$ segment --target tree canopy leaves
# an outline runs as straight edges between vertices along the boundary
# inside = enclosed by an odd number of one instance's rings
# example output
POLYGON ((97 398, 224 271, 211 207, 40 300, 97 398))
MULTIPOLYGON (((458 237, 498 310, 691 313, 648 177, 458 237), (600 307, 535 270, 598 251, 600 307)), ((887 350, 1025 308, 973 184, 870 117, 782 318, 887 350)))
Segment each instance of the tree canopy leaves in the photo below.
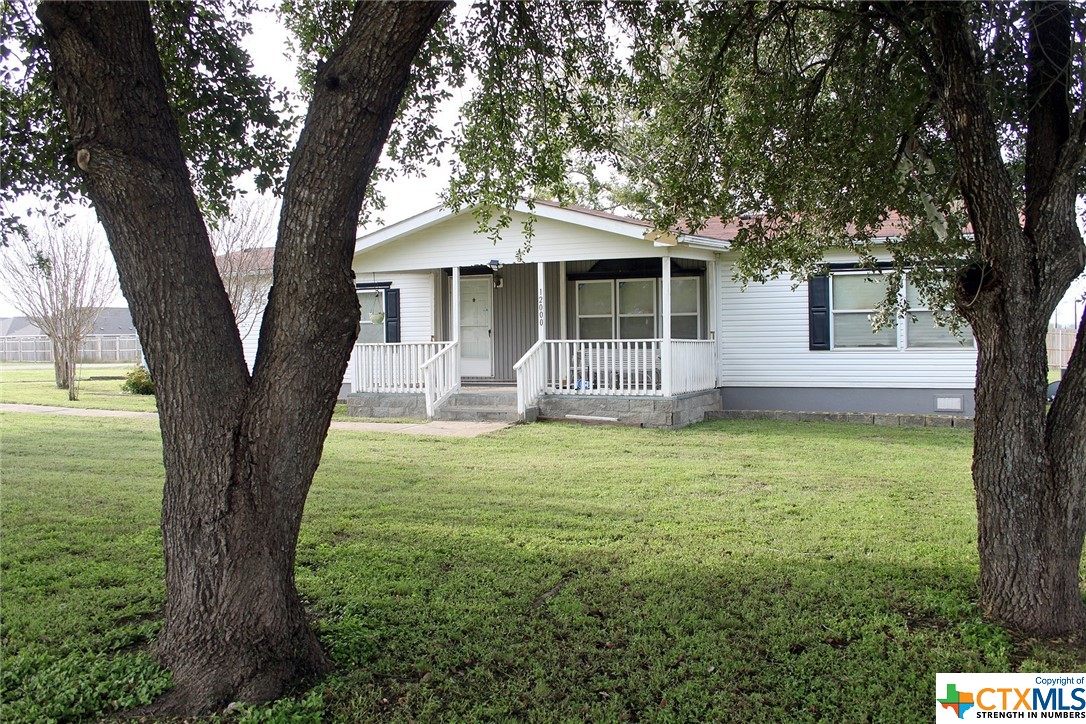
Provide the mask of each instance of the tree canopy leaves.
MULTIPOLYGON (((281 182, 296 119, 291 115, 285 94, 275 91, 270 80, 251 74, 251 60, 240 41, 252 31, 245 17, 255 9, 251 0, 215 0, 211 2, 153 2, 152 14, 164 75, 197 196, 211 220, 223 214, 237 192, 236 179, 252 172, 257 189, 277 189, 281 182)), ((4 0, 0 76, 0 108, 4 132, 0 138, 4 169, 0 193, 6 233, 16 228, 15 205, 31 196, 52 208, 83 199, 73 151, 67 141, 65 119, 51 87, 50 65, 32 3, 21 0, 4 0)))
MULTIPOLYGON (((802 279, 815 269, 827 248, 851 246, 861 259, 872 259, 868 238, 890 217, 902 230, 887 246, 900 270, 911 266, 927 297, 950 303, 944 277, 978 258, 958 180, 959 161, 949 143, 939 104, 941 81, 925 13, 911 3, 657 3, 567 4, 559 11, 543 2, 477 6, 467 23, 466 37, 475 38, 469 66, 479 86, 467 107, 451 199, 454 204, 508 206, 517 196, 543 195, 565 201, 591 198, 598 206, 624 208, 654 221, 658 227, 695 230, 710 217, 749 218, 736 242, 739 275, 752 281, 789 272, 802 279)), ((1020 206, 1025 195, 1023 165, 1027 118, 1026 97, 1027 31, 1020 3, 972 3, 962 8, 981 52, 987 88, 1020 206)), ((1074 35, 1070 66, 1073 112, 1082 133, 1086 9, 1072 7, 1074 35)))

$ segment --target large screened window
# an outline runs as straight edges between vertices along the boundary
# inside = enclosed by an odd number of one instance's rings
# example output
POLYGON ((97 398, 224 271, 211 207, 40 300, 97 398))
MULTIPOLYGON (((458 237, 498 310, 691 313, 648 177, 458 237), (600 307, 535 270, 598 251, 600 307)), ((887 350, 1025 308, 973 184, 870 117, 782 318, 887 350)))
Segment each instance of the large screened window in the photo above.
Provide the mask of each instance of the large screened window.
POLYGON ((700 330, 701 300, 700 277, 679 277, 672 279, 672 308, 671 312, 672 334, 673 339, 698 339, 700 330))
POLYGON ((656 337, 656 282, 652 278, 642 280, 624 280, 618 282, 619 339, 651 339, 656 337))
POLYGON ((614 280, 577 281, 576 287, 578 339, 612 339, 614 335, 614 280))
POLYGON ((377 289, 373 290, 358 290, 358 297, 361 315, 359 336, 357 340, 358 344, 375 343, 384 343, 386 339, 386 329, 383 317, 385 312, 384 295, 383 290, 377 289), (381 315, 381 322, 377 323, 371 316, 377 314, 381 315))
MULTIPOLYGON (((613 279, 576 281, 576 299, 577 331, 579 339, 656 339, 661 334, 660 307, 661 280, 649 279, 613 279)), ((672 338, 677 339, 698 339, 702 324, 701 281, 699 277, 677 277, 672 279, 672 338)))
POLYGON ((946 328, 937 325, 934 312, 925 306, 915 288, 905 275, 904 294, 910 310, 907 316, 874 332, 872 328, 872 318, 879 303, 885 299, 887 278, 879 274, 846 272, 833 274, 831 278, 831 312, 833 349, 862 348, 950 348, 971 347, 975 343, 968 325, 962 329, 960 337, 946 328))

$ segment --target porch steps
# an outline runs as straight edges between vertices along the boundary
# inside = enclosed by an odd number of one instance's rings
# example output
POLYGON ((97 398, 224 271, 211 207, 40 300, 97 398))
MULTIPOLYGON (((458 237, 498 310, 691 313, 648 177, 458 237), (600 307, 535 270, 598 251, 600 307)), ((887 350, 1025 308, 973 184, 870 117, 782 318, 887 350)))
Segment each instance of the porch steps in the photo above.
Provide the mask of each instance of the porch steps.
POLYGON ((516 407, 516 389, 490 388, 475 390, 464 388, 455 393, 436 411, 435 420, 516 422, 520 419, 516 407))

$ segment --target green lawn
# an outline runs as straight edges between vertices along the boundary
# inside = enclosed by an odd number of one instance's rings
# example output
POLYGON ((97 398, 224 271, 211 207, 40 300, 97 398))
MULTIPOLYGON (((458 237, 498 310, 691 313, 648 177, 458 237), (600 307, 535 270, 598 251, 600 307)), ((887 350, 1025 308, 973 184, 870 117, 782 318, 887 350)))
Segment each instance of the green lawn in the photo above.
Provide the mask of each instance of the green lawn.
POLYGON ((146 412, 156 412, 155 399, 150 395, 134 395, 120 392, 125 374, 134 368, 132 364, 109 365, 81 365, 77 368, 79 400, 69 402, 67 390, 58 389, 55 384, 55 374, 51 363, 28 365, 9 363, 0 365, 0 403, 32 404, 90 409, 105 409, 146 412))
MULTIPOLYGON (((1016 640, 976 614, 975 516, 969 472, 971 440, 968 431, 780 422, 716 422, 676 432, 539 423, 469 440, 332 431, 306 510, 296 578, 337 669, 330 677, 273 706, 244 707, 230 719, 245 721, 519 721, 931 721, 939 671, 1082 671, 1086 666, 1084 642, 1016 640)), ((153 420, 82 419, 2 413, 2 721, 103 717, 148 700, 169 681, 144 652, 159 625, 163 594, 158 515, 162 470, 158 428, 153 420)))
MULTIPOLYGON (((124 375, 132 369, 134 365, 81 365, 77 371, 80 381, 78 388, 80 400, 70 401, 66 390, 58 389, 55 384, 55 375, 51 363, 40 364, 0 363, 0 403, 30 404, 88 409, 101 409, 144 412, 157 412, 154 396, 148 395, 135 395, 121 392, 124 375)), ((345 403, 339 403, 332 417, 338 420, 360 420, 348 417, 345 403)), ((400 420, 387 420, 392 423, 400 420)))

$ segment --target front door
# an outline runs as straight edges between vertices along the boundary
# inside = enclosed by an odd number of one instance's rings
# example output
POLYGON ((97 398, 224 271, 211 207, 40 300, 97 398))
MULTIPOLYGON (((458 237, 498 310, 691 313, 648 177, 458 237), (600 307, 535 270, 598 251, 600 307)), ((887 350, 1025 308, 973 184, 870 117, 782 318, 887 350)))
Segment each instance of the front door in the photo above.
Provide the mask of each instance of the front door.
POLYGON ((492 305, 493 285, 491 276, 483 277, 461 277, 460 333, 461 375, 467 377, 493 377, 492 356, 492 305))

